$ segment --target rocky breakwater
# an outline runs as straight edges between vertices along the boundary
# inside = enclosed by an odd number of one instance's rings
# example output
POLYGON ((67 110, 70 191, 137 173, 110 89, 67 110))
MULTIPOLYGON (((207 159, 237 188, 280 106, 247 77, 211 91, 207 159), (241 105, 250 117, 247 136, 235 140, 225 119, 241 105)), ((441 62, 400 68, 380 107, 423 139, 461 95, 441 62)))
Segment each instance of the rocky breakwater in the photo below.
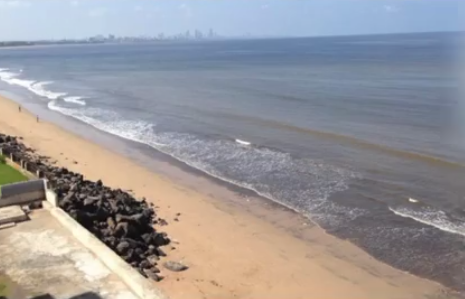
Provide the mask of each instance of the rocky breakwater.
POLYGON ((166 255, 161 247, 169 244, 170 240, 165 233, 157 231, 154 226, 158 224, 163 225, 165 221, 158 218, 153 208, 153 204, 148 204, 145 199, 139 201, 129 194, 119 189, 115 190, 106 186, 100 181, 95 182, 87 180, 80 174, 72 172, 65 168, 53 166, 47 157, 36 154, 34 150, 27 147, 16 137, 0 134, 0 148, 5 156, 12 157, 13 161, 22 164, 24 168, 48 180, 49 187, 57 194, 59 206, 84 227, 92 233, 143 275, 157 281, 161 279, 160 272, 158 268, 159 258, 166 255))

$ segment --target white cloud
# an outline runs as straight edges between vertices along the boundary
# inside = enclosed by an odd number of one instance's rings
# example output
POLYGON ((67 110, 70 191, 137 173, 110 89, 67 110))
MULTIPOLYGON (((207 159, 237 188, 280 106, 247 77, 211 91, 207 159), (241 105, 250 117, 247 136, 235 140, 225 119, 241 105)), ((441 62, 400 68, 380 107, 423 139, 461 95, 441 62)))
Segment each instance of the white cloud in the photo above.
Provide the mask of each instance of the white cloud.
POLYGON ((31 6, 31 2, 22 0, 3 0, 5 1, 0 1, 0 7, 11 8, 28 8, 31 6))
POLYGON ((90 17, 95 18, 97 18, 105 16, 107 14, 108 10, 107 8, 99 7, 101 8, 96 8, 89 11, 87 15, 90 17))
POLYGON ((81 4, 80 3, 78 0, 74 0, 70 2, 70 5, 76 7, 77 7, 81 4))
POLYGON ((395 13, 399 11, 399 10, 396 6, 388 5, 384 5, 383 8, 386 13, 395 13))

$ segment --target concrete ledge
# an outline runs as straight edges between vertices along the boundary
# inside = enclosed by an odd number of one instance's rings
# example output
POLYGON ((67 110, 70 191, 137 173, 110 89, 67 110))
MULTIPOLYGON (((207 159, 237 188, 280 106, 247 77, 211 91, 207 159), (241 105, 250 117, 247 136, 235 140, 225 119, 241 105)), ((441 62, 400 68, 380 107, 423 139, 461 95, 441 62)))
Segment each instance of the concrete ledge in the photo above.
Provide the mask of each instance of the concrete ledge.
POLYGON ((49 189, 47 189, 46 185, 46 181, 44 181, 45 189, 45 198, 48 203, 50 203, 51 206, 57 208, 58 206, 56 193, 49 189))
POLYGON ((19 222, 23 221, 28 220, 28 216, 26 214, 20 207, 21 206, 9 206, 11 207, 0 208, 0 225, 11 223, 19 222))
POLYGON ((142 299, 167 299, 167 297, 160 291, 156 289, 154 283, 144 277, 134 269, 103 243, 78 223, 65 212, 61 209, 53 206, 50 202, 44 200, 43 206, 50 211, 51 215, 55 217, 62 225, 72 233, 74 237, 92 252, 115 274, 138 296, 142 299))

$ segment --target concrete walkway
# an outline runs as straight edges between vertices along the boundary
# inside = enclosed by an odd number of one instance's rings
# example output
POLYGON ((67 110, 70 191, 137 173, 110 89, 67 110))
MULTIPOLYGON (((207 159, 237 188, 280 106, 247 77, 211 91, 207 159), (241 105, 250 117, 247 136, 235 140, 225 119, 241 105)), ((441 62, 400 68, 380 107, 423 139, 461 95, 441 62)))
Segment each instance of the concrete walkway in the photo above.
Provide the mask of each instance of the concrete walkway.
POLYGON ((60 225, 56 219, 50 215, 48 210, 43 209, 34 211, 30 216, 30 221, 18 223, 12 227, 0 229, 0 271, 20 289, 21 297, 39 299, 108 299, 138 299, 127 286, 114 274, 109 271, 99 260, 80 243, 72 237, 68 231, 60 225))

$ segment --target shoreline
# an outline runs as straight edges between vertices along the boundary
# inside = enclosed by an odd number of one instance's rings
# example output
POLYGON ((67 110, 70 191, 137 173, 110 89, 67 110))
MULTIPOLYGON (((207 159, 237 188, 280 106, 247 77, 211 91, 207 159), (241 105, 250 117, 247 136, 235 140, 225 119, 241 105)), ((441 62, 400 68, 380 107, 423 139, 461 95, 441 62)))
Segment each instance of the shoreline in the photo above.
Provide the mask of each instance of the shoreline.
MULTIPOLYGON (((281 298, 285 297, 304 298, 324 296, 334 298, 359 298, 363 297, 388 298, 420 298, 433 294, 437 295, 443 288, 438 284, 395 269, 376 260, 351 243, 332 237, 315 225, 302 227, 298 234, 305 235, 305 240, 295 237, 278 223, 290 221, 285 219, 277 219, 275 223, 270 223, 237 204, 222 200, 204 192, 180 185, 124 157, 75 135, 43 120, 37 125, 34 117, 24 109, 19 114, 17 104, 0 96, 0 132, 23 137, 24 143, 56 161, 58 165, 83 174, 93 180, 101 179, 109 186, 132 191, 138 197, 145 197, 156 204, 159 216, 167 220, 169 224, 165 229, 171 237, 180 243, 175 250, 168 252, 168 259, 181 260, 191 267, 185 273, 166 273, 166 279, 156 285, 172 298, 255 298, 260 297, 281 298), (179 212, 179 222, 174 220, 179 212)), ((262 208, 261 212, 267 217, 273 211, 262 208)), ((259 209, 262 203, 252 203, 259 209)), ((293 212, 283 211, 288 217, 293 212)))

